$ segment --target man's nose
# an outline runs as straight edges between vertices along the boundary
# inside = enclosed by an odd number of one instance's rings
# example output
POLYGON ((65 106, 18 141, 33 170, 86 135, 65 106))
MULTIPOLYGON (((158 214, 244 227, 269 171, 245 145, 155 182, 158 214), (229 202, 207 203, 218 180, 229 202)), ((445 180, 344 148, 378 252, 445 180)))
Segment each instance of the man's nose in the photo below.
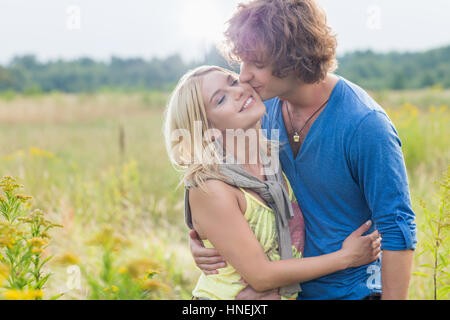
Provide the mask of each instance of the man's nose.
POLYGON ((240 70, 239 81, 243 83, 249 82, 252 78, 252 75, 249 69, 246 64, 247 63, 242 62, 240 66, 240 70))

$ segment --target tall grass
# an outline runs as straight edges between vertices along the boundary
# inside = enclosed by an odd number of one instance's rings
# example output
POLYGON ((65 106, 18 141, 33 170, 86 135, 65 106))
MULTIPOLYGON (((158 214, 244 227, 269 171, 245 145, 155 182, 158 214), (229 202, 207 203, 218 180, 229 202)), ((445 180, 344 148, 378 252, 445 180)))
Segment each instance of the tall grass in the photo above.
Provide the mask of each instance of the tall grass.
POLYGON ((450 164, 446 173, 439 183, 440 188, 438 201, 439 205, 435 210, 429 209, 424 201, 419 201, 423 210, 425 219, 420 227, 423 237, 421 238, 422 242, 422 249, 415 258, 425 254, 427 262, 420 265, 419 268, 426 268, 427 271, 416 271, 412 275, 428 278, 432 280, 432 292, 434 300, 441 299, 448 299, 450 291, 450 275, 449 271, 450 241, 449 233, 450 227, 450 164))
MULTIPOLYGON (((447 167, 450 163, 450 126, 450 111, 447 104, 425 106, 421 105, 417 106, 407 102, 394 108, 390 108, 386 110, 396 127, 402 142, 402 148, 408 172, 413 208, 416 214, 418 229, 418 244, 415 256, 413 278, 411 282, 410 299, 450 299, 450 289, 448 257, 450 246, 448 235, 449 216, 448 171, 447 167)), ((417 101, 430 100, 426 97, 421 99, 415 92, 415 97, 417 101)), ((430 91, 426 90, 423 95, 428 96, 430 91)), ((435 102, 440 98, 434 98, 435 102)))

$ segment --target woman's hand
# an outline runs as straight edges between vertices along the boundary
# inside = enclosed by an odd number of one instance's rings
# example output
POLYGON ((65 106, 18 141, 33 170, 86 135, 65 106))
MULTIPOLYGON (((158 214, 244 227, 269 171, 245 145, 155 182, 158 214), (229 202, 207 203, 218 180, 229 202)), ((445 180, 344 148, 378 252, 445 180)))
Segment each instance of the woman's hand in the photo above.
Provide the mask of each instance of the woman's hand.
POLYGON ((368 264, 372 262, 380 257, 381 249, 381 238, 377 230, 368 235, 364 236, 363 235, 371 226, 372 222, 369 220, 347 237, 344 241, 341 249, 344 254, 346 258, 346 264, 347 268, 360 266, 368 264))
POLYGON ((194 230, 190 230, 189 234, 190 238, 190 249, 197 267, 206 275, 215 274, 219 272, 215 269, 226 267, 226 263, 222 256, 220 256, 217 250, 211 248, 207 248, 203 247, 202 243, 198 236, 197 232, 194 230))

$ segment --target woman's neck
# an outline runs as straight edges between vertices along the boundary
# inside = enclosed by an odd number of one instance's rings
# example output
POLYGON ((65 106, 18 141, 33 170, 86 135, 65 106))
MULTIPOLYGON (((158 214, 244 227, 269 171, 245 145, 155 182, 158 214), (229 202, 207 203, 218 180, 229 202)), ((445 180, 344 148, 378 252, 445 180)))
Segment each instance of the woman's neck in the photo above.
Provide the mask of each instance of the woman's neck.
POLYGON ((224 135, 224 149, 225 155, 231 155, 235 162, 240 165, 251 174, 260 178, 263 174, 260 153, 260 131, 256 128, 252 128, 249 130, 245 131, 245 134, 240 134, 224 135))

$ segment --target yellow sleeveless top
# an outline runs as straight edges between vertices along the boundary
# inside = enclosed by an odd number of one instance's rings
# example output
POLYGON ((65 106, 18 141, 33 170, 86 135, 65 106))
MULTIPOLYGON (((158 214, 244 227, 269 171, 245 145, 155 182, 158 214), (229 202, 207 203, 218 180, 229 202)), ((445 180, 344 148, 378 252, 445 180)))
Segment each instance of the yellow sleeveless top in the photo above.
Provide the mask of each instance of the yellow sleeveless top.
MULTIPOLYGON (((244 193, 247 205, 244 216, 262 247, 267 257, 270 261, 280 260, 280 256, 278 246, 275 216, 273 210, 264 204, 241 187, 240 190, 244 193)), ((206 275, 202 273, 192 293, 194 297, 221 300, 234 300, 236 296, 245 286, 238 281, 242 278, 239 274, 228 262, 226 267, 217 269, 218 274, 206 275)), ((296 202, 295 196, 287 179, 286 179, 289 190, 289 196, 290 200, 296 202)), ((293 244, 292 249, 294 258, 301 258, 301 254, 293 244)), ((207 240, 202 240, 205 248, 213 248, 213 245, 207 240)), ((297 294, 290 297, 282 297, 282 299, 295 299, 297 294)))

